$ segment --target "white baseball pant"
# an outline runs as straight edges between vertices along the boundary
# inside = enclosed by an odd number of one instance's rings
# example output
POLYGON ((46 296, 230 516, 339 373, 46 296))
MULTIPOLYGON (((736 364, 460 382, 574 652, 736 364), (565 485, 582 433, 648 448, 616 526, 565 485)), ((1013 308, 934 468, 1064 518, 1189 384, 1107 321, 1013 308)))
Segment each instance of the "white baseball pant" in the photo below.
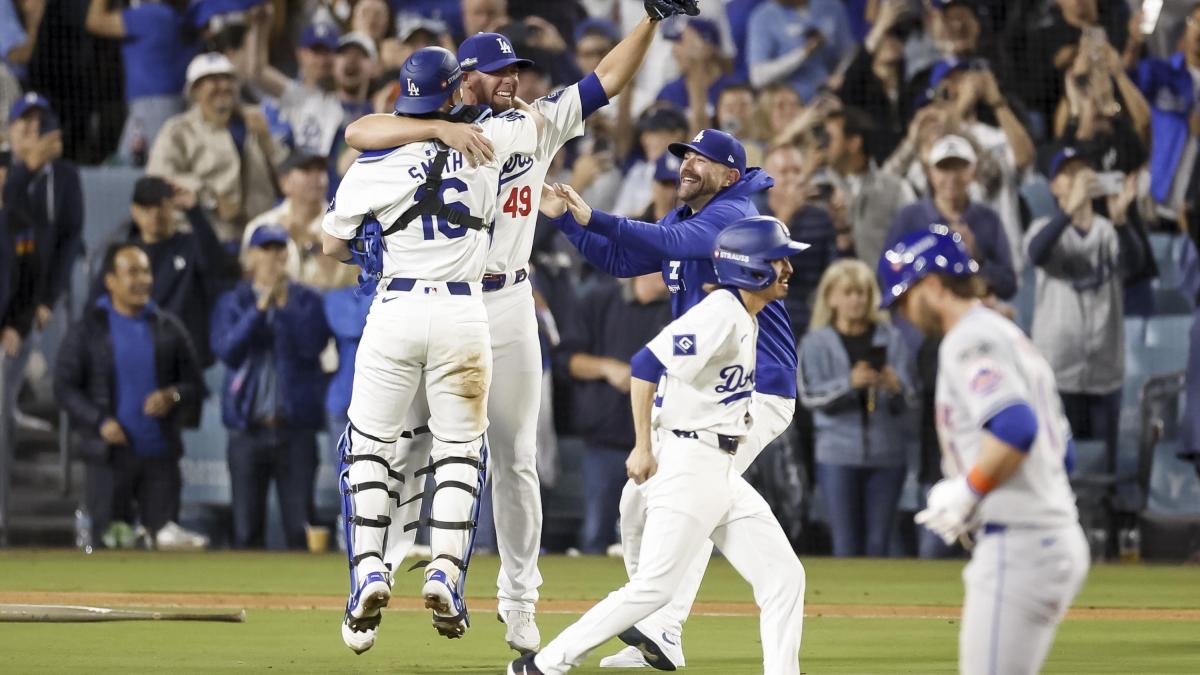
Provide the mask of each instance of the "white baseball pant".
MULTIPOLYGON (((422 388, 429 407, 428 424, 432 438, 432 459, 458 458, 478 461, 487 425, 486 409, 492 362, 487 321, 479 284, 470 284, 471 295, 453 295, 446 283, 418 281, 411 291, 381 291, 372 306, 357 353, 350 411, 350 453, 360 460, 350 462, 347 477, 353 504, 351 556, 358 561, 359 578, 372 571, 383 571, 387 523, 396 524, 395 499, 388 491, 399 493, 397 468, 403 466, 396 447, 405 426, 405 414, 422 388), (361 557, 376 552, 378 557, 361 557), (366 462, 364 456, 378 458, 366 462)), ((438 490, 433 503, 433 518, 451 522, 470 521, 473 497, 462 489, 438 490)), ((465 529, 440 531, 435 529, 430 538, 434 553, 463 559, 469 534, 465 529)), ((465 463, 451 463, 435 472, 435 480, 475 484, 475 470, 465 463)), ((432 562, 430 569, 443 569, 452 580, 458 580, 458 567, 446 559, 432 562)))
MULTIPOLYGON (((752 426, 746 442, 740 446, 734 458, 734 469, 740 475, 749 467, 766 446, 777 438, 791 425, 795 408, 795 399, 755 393, 752 400, 752 426)), ((644 622, 645 635, 659 635, 664 631, 675 640, 681 640, 683 623, 687 620, 701 585, 713 548, 712 541, 705 541, 700 548, 669 603, 644 622)), ((631 481, 627 481, 622 493, 620 505, 620 532, 627 574, 632 578, 638 569, 646 521, 647 507, 643 492, 631 481)), ((769 508, 753 488, 753 496, 770 512, 769 508)))
POLYGON ((751 583, 760 612, 760 633, 764 653, 763 672, 769 675, 798 675, 806 575, 784 532, 761 497, 737 472, 731 455, 701 440, 680 438, 668 431, 660 431, 655 443, 658 466, 656 474, 636 489, 643 491, 648 512, 637 570, 626 585, 610 594, 546 646, 536 658, 537 667, 549 675, 563 674, 581 663, 588 652, 664 607, 671 599, 703 547, 716 543, 742 577, 751 583))
MULTIPOLYGON (((492 484, 493 508, 501 566, 497 582, 499 611, 533 611, 542 579, 537 566, 542 524, 540 488, 536 466, 536 436, 542 377, 542 361, 530 282, 526 281, 482 295, 488 316, 493 366, 488 401, 489 480, 492 484)), ((420 502, 403 506, 389 533, 385 561, 396 571, 415 541, 415 531, 403 532, 403 524, 417 520, 420 502)), ((430 437, 426 433, 398 440, 399 456, 407 459, 405 467, 421 468, 430 454, 430 437)), ((406 419, 405 428, 412 431, 426 425, 429 410, 416 399, 406 419)), ((414 480, 406 470, 405 502, 422 491, 424 481, 414 480)))
POLYGON ((1002 531, 980 534, 969 563, 962 572, 965 594, 959 643, 959 671, 964 675, 1031 675, 1039 672, 1052 644, 1059 624, 1085 580, 1090 562, 1090 552, 1083 529, 1075 523, 1058 528, 1024 528, 1009 526, 1002 531))

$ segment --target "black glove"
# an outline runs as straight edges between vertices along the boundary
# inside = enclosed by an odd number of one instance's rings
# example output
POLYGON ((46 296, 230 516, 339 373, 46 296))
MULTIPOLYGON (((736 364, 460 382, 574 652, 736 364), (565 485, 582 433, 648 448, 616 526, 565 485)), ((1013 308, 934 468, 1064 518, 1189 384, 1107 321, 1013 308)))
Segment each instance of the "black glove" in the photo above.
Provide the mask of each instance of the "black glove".
POLYGON ((691 16, 699 15, 697 0, 644 0, 644 6, 650 19, 654 21, 658 21, 677 14, 685 14, 691 16))

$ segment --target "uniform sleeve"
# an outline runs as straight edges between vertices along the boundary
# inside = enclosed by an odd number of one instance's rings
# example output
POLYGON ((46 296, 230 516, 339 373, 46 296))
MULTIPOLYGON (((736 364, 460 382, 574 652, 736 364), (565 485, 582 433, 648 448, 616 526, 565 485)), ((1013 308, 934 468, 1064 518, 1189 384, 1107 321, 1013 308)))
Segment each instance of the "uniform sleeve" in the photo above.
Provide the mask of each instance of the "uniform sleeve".
POLYGON ((492 141, 497 161, 503 163, 510 156, 515 154, 532 155, 537 151, 538 137, 537 128, 533 118, 525 113, 514 109, 486 120, 483 124, 485 135, 492 141))
POLYGON ((724 226, 746 215, 733 205, 719 203, 710 206, 692 217, 668 227, 617 216, 594 210, 588 228, 592 232, 603 235, 617 244, 663 258, 680 259, 710 259, 717 235, 724 226))
POLYGON ((685 381, 692 381, 715 355, 722 351, 724 344, 733 333, 734 320, 729 307, 715 291, 689 311, 662 330, 647 346, 663 365, 666 371, 673 376, 685 381))
POLYGON ((947 350, 939 367, 953 383, 954 391, 959 393, 961 406, 974 426, 982 427, 996 414, 1014 404, 1028 402, 1030 397, 1018 374, 1012 349, 997 338, 978 331, 944 342, 941 350, 947 350))
POLYGON ((582 135, 584 131, 584 120, 593 112, 608 103, 608 98, 597 76, 593 73, 579 82, 543 97, 533 103, 533 107, 547 119, 547 124, 537 142, 543 155, 552 156, 567 142, 582 135))
POLYGON ((352 165, 340 184, 336 194, 322 222, 323 231, 335 237, 345 240, 352 239, 366 214, 377 212, 396 198, 396 194, 408 192, 411 186, 400 179, 405 173, 397 168, 357 164, 352 165))

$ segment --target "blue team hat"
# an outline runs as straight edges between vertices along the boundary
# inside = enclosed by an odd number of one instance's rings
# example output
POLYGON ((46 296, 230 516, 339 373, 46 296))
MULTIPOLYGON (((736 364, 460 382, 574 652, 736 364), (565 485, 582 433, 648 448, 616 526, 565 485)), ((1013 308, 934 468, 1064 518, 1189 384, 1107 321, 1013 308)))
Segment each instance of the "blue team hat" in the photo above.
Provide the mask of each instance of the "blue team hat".
POLYGON ((962 70, 967 70, 970 66, 969 61, 963 59, 950 58, 940 60, 934 64, 930 73, 929 80, 929 88, 932 90, 936 89, 941 82, 952 73, 962 70))
POLYGON ((396 112, 411 115, 436 112, 462 83, 462 71, 454 54, 441 47, 425 47, 412 53, 402 66, 399 76, 400 91, 395 106, 396 112))
POLYGON ((323 47, 331 51, 337 50, 339 44, 340 32, 335 26, 324 22, 317 22, 306 27, 303 32, 299 43, 302 48, 311 49, 315 47, 323 47))
POLYGON ((513 64, 523 67, 534 65, 532 60, 518 58, 510 40, 500 33, 478 33, 462 41, 457 53, 460 66, 465 71, 472 71, 476 70, 488 73, 502 69, 513 64))
POLYGON ((935 273, 956 277, 968 277, 979 272, 979 265, 971 258, 962 242, 961 236, 943 225, 933 225, 927 230, 910 233, 882 254, 877 268, 882 290, 881 307, 888 308, 922 278, 935 273))
POLYGON ((668 182, 677 183, 679 178, 679 171, 682 161, 676 156, 668 152, 662 154, 655 163, 655 167, 653 180, 657 182, 668 182))
POLYGON ((1052 181, 1069 161, 1077 159, 1086 163, 1090 163, 1087 156, 1075 147, 1068 146, 1061 149, 1052 156, 1048 168, 1048 179, 1052 181))
POLYGON ((932 0, 932 7, 937 10, 943 10, 951 6, 957 5, 965 7, 977 14, 979 13, 979 9, 973 0, 932 0))
POLYGON ((681 25, 676 23, 678 27, 670 31, 664 30, 663 37, 670 41, 677 41, 681 39, 684 30, 689 28, 697 32, 701 38, 710 44, 719 47, 721 44, 720 30, 715 21, 701 18, 689 18, 686 22, 681 25))
POLYGON ((288 232, 280 225, 263 225, 254 230, 249 241, 249 247, 253 248, 258 247, 264 247, 272 245, 286 245, 289 240, 288 232))
POLYGON ((606 38, 615 43, 620 41, 621 38, 619 29, 613 21, 602 18, 589 18, 580 22, 576 27, 573 36, 574 42, 577 44, 585 37, 589 35, 599 35, 606 38))
POLYGON ((695 152, 711 160, 737 170, 744 176, 746 172, 746 152, 741 142, 728 133, 714 129, 705 129, 696 135, 690 143, 673 143, 668 146, 669 153, 681 158, 690 150, 695 152))
POLYGON ((713 265, 719 283, 747 290, 763 290, 776 281, 776 274, 770 261, 787 258, 809 248, 808 244, 792 240, 786 226, 779 219, 768 216, 752 216, 738 220, 717 235, 713 252, 713 265))
POLYGON ((14 121, 29 111, 36 109, 48 112, 53 112, 50 102, 43 96, 35 92, 30 91, 15 101, 10 110, 9 117, 9 122, 14 121))

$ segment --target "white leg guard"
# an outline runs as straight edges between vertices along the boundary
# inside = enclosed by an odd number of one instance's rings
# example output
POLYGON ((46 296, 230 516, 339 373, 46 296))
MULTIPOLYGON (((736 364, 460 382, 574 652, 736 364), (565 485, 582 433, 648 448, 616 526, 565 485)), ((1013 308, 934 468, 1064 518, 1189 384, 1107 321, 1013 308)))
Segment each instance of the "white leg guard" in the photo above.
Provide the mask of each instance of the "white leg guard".
POLYGON ((403 476, 392 469, 395 458, 395 443, 363 434, 351 424, 343 436, 340 475, 346 531, 346 539, 351 568, 352 586, 356 586, 355 577, 361 578, 370 572, 386 572, 383 559, 388 528, 392 523, 399 500, 399 491, 404 481, 403 476))
POLYGON ((474 540, 479 498, 486 473, 486 448, 483 437, 471 442, 455 444, 434 438, 430 467, 417 473, 423 475, 432 469, 436 484, 432 500, 430 527, 430 541, 433 557, 426 570, 426 578, 435 571, 442 571, 453 586, 461 590, 460 576, 466 570, 474 540))

